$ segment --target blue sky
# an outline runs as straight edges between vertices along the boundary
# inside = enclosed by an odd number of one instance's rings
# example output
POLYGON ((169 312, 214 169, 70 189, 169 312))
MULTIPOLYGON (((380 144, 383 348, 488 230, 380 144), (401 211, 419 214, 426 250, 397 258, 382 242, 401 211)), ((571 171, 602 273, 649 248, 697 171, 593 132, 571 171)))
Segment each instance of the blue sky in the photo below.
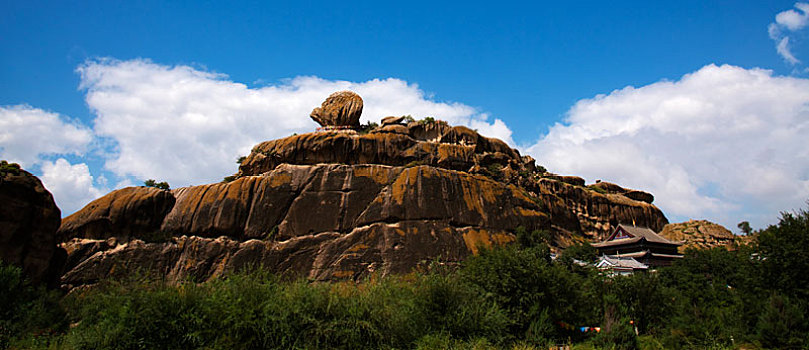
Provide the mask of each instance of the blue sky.
POLYGON ((264 2, 80 2, 5 1, 0 6, 0 118, 7 131, 0 130, 0 157, 20 162, 41 177, 67 215, 106 191, 157 176, 170 181, 174 187, 215 181, 235 171, 236 164, 214 165, 218 161, 245 153, 254 142, 312 129, 307 113, 334 88, 358 89, 366 100, 365 118, 378 119, 386 113, 432 114, 509 141, 553 171, 616 182, 656 193, 657 203, 672 221, 703 217, 733 227, 743 219, 760 226, 775 222, 779 211, 800 208, 809 196, 808 142, 794 133, 807 127, 807 77, 805 60, 809 60, 806 11, 795 1, 566 2, 498 3, 483 2, 382 4, 374 2, 292 4, 264 2), (214 126, 225 121, 241 125, 218 136, 214 126), (211 158, 206 162, 183 154, 177 149, 187 148, 211 158), (742 119, 750 129, 724 132, 742 119), (40 141, 34 136, 22 137, 34 129, 49 137, 40 141), (745 168, 758 160, 767 161, 759 169, 745 168), (266 104, 254 101, 256 96, 273 100, 266 104), (132 97, 148 106, 133 106, 132 97), (144 136, 130 132, 142 126, 144 136), (688 131, 670 129, 672 124, 688 131))

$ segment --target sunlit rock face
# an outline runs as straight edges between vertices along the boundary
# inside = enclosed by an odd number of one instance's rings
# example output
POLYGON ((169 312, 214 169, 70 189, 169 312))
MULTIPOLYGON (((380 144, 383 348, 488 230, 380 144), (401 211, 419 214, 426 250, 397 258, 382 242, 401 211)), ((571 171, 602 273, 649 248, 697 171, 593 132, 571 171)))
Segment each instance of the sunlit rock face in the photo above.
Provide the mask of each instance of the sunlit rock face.
MULTIPOLYGON (((361 279, 373 274, 405 273, 436 260, 452 265, 483 248, 515 241, 515 229, 549 230, 555 247, 603 238, 615 224, 633 222, 659 231, 668 222, 662 212, 651 203, 654 197, 615 185, 608 188, 585 186, 582 178, 550 174, 501 140, 485 137, 468 128, 431 120, 402 123, 403 119, 393 118, 376 129, 359 132, 320 131, 259 143, 243 161, 233 181, 181 188, 168 191, 142 187, 128 188, 110 193, 63 220, 59 235, 69 254, 62 282, 69 287, 91 284, 106 276, 117 277, 145 270, 171 280, 204 280, 237 270, 260 267, 278 273, 317 280, 361 279)), ((340 108, 328 100, 313 112, 313 117, 336 116, 321 125, 353 125, 361 113, 361 99, 351 103, 353 94, 346 96, 340 108)))
POLYGON ((324 127, 349 127, 356 128, 360 126, 359 122, 363 107, 363 99, 357 94, 350 91, 340 91, 332 94, 324 101, 320 107, 316 107, 309 116, 316 122, 324 127))

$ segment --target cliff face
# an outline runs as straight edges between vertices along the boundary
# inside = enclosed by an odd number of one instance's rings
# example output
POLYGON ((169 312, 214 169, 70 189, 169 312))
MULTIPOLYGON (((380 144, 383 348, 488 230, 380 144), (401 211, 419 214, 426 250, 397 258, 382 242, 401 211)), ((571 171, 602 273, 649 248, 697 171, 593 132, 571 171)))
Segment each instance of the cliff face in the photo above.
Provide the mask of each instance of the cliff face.
POLYGON ((167 191, 141 187, 128 188, 112 192, 63 220, 59 234, 69 255, 63 282, 72 286, 94 283, 99 279, 145 269, 172 279, 190 278, 201 281, 234 270, 261 265, 270 270, 318 280, 360 278, 374 272, 403 273, 435 259, 454 264, 481 247, 513 241, 516 227, 551 230, 559 247, 576 241, 593 240, 608 234, 611 225, 633 221, 659 231, 668 221, 651 202, 651 194, 621 188, 601 189, 587 188, 581 178, 555 176, 537 171, 532 158, 523 156, 500 140, 486 138, 465 127, 451 127, 441 122, 410 124, 388 124, 362 135, 352 131, 329 131, 298 135, 258 144, 241 165, 235 181, 190 187, 167 191))
POLYGON ((56 231, 60 223, 60 209, 56 206, 51 194, 45 189, 40 180, 15 164, 9 164, 4 161, 0 164, 0 221, 0 258, 3 262, 21 267, 23 271, 35 283, 53 284, 58 278, 57 271, 64 257, 64 251, 57 249, 56 231))

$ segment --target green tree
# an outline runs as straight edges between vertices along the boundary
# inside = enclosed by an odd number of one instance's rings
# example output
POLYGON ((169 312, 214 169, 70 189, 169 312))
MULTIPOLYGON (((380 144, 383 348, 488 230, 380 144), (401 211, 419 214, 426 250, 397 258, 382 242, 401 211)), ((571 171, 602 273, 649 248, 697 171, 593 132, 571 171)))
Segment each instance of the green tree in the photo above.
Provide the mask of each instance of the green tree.
POLYGON ((760 342, 767 348, 780 349, 798 349, 809 340, 806 330, 807 328, 807 320, 802 307, 793 299, 777 294, 772 294, 766 303, 760 315, 756 328, 757 334, 760 342))
POLYGON ((748 221, 741 221, 737 226, 740 230, 740 231, 746 235, 751 235, 753 230, 752 229, 748 221))
POLYGON ((169 184, 166 182, 155 182, 157 181, 153 179, 149 179, 145 181, 144 182, 144 186, 148 187, 152 187, 164 190, 169 190, 170 188, 169 184))
POLYGON ((575 259, 586 262, 594 262, 598 257, 598 250, 590 244, 586 242, 581 242, 572 245, 566 248, 562 253, 561 258, 566 260, 570 260, 575 259))
POLYGON ((460 272, 464 280, 480 288, 488 298, 504 309, 513 323, 510 327, 510 334, 518 338, 532 341, 561 340, 583 336, 573 325, 596 325, 599 319, 598 305, 592 302, 596 297, 593 292, 597 274, 591 270, 572 270, 562 264, 552 263, 549 258, 549 248, 545 245, 538 245, 522 250, 517 244, 508 246, 481 250, 478 255, 467 259, 460 272))
POLYGON ((796 296, 803 300, 809 300, 809 212, 801 210, 796 213, 783 213, 778 225, 770 226, 759 234, 758 243, 763 273, 769 285, 788 296, 796 296))
POLYGON ((534 230, 529 232, 522 225, 516 228, 514 233, 516 237, 516 241, 520 248, 526 249, 531 248, 543 247, 547 248, 550 244, 551 240, 550 232, 543 230, 534 230))

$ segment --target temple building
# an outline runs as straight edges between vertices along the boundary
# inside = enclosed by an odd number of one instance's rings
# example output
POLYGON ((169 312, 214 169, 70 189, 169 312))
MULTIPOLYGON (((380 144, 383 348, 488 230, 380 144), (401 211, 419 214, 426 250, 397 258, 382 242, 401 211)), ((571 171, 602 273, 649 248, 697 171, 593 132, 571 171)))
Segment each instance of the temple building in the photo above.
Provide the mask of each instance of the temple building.
POLYGON ((675 259, 683 258, 683 255, 678 253, 678 248, 684 242, 675 242, 664 238, 648 228, 623 225, 618 225, 611 235, 603 242, 591 244, 598 250, 601 255, 616 259, 620 259, 631 258, 642 264, 651 268, 662 266, 670 266, 675 259))
POLYGON ((618 275, 629 275, 639 271, 647 271, 649 267, 630 257, 611 257, 603 254, 598 260, 594 266, 600 270, 607 271, 610 276, 618 275))

